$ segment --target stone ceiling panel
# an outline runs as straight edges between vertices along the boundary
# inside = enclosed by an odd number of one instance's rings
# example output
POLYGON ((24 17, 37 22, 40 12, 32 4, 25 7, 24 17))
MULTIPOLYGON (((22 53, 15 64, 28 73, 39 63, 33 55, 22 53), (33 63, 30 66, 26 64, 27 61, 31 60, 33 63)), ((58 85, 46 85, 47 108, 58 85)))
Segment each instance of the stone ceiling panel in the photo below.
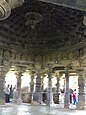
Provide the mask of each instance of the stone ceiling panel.
POLYGON ((40 1, 30 0, 25 0, 25 1, 22 6, 13 9, 11 15, 6 20, 0 21, 0 43, 5 44, 10 47, 12 46, 16 47, 15 48, 20 46, 23 49, 36 52, 36 53, 40 51, 41 54, 41 51, 46 50, 57 49, 65 46, 65 44, 70 46, 72 43, 72 45, 85 39, 85 37, 83 34, 84 30, 86 30, 86 28, 83 24, 83 18, 86 13, 86 12, 66 7, 53 4, 45 3, 40 1), (39 15, 43 18, 33 26, 34 22, 34 18, 35 20, 37 19, 37 15, 39 15), (31 18, 26 19, 26 16, 28 12, 30 17, 31 15, 31 18), (33 14, 34 12, 36 15, 35 17, 33 14), (27 21, 29 21, 29 23, 27 26, 27 21))

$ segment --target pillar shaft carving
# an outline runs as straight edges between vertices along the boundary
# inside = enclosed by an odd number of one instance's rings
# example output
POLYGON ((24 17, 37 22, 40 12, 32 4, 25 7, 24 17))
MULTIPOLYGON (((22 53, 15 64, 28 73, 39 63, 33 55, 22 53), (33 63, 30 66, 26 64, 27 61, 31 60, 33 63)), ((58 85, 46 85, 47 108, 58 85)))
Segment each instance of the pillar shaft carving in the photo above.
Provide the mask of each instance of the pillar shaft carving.
POLYGON ((54 96, 54 99, 56 95, 57 98, 53 100, 55 101, 54 102, 57 104, 59 104, 59 100, 60 90, 60 84, 59 83, 60 79, 59 75, 56 75, 57 80, 56 87, 56 92, 54 96))
POLYGON ((66 78, 65 85, 65 95, 64 106, 65 108, 69 108, 70 99, 69 92, 69 72, 68 68, 66 68, 65 73, 65 80, 66 78))
POLYGON ((41 92, 41 74, 39 73, 37 74, 36 83, 36 92, 41 92))
POLYGON ((48 83, 47 96, 47 105, 50 106, 52 105, 53 101, 52 86, 52 67, 50 65, 48 73, 48 83))
POLYGON ((34 75, 31 75, 31 79, 30 86, 30 92, 33 93, 34 91, 34 75))
POLYGON ((22 73, 20 72, 18 73, 17 74, 17 88, 14 95, 13 100, 15 102, 22 102, 21 95, 21 79, 22 73))
POLYGON ((78 83, 79 89, 78 92, 79 90, 78 95, 78 107, 76 108, 82 109, 86 108, 86 70, 80 72, 79 70, 79 74, 78 83))
POLYGON ((41 73, 39 73, 41 72, 37 73, 36 81, 35 92, 33 98, 33 100, 39 103, 41 103, 42 99, 40 98, 42 98, 41 87, 41 73))
POLYGON ((4 51, 2 49, 0 52, 0 104, 4 104, 5 103, 4 98, 4 94, 3 90, 4 90, 5 76, 7 72, 7 70, 9 69, 5 68, 4 63, 4 51))
POLYGON ((22 97, 21 99, 22 94, 21 89, 21 80, 22 74, 25 69, 25 68, 21 66, 17 66, 17 70, 16 68, 17 74, 17 91, 15 93, 14 101, 20 103, 22 102, 22 97), (17 97, 17 98, 16 99, 16 97, 17 97))
POLYGON ((56 85, 57 89, 56 91, 59 95, 59 90, 60 84, 59 83, 60 79, 59 76, 55 76, 57 77, 57 83, 56 85))
POLYGON ((31 75, 31 76, 30 89, 31 97, 31 101, 33 101, 33 97, 34 89, 34 74, 31 75))
POLYGON ((21 80, 22 72, 18 72, 17 77, 17 91, 20 91, 21 89, 21 80))
POLYGON ((1 66, 0 69, 0 104, 5 104, 5 103, 4 99, 5 101, 4 96, 4 91, 3 93, 4 89, 5 77, 7 71, 6 70, 4 66, 1 66))

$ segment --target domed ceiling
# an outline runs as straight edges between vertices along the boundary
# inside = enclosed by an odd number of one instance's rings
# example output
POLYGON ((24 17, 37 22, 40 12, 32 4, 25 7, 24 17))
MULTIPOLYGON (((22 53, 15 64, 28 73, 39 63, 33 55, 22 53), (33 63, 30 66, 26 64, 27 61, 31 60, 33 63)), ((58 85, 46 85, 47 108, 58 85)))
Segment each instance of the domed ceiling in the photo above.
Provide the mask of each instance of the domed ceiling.
POLYGON ((86 36, 86 31, 85 33, 86 27, 83 23, 84 16, 86 15, 86 12, 62 6, 44 2, 40 1, 32 0, 25 0, 25 1, 21 6, 16 8, 12 10, 11 15, 6 19, 2 21, 0 21, 0 47, 2 48, 3 44, 5 44, 10 47, 10 46, 15 45, 15 47, 17 46, 21 46, 21 48, 30 51, 37 51, 41 50, 41 51, 54 49, 55 50, 65 46, 65 44, 68 44, 73 45, 83 40, 86 36))

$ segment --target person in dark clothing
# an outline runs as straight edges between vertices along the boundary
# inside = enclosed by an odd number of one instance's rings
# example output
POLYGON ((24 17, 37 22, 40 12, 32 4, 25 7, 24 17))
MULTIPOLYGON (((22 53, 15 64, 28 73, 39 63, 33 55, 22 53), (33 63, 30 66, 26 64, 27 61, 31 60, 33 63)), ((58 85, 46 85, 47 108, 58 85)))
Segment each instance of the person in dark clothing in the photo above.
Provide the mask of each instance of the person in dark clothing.
POLYGON ((9 98, 10 92, 9 83, 7 87, 6 85, 4 89, 5 98, 5 102, 8 103, 10 102, 10 96, 9 98))
POLYGON ((11 84, 10 88, 10 92, 9 97, 10 95, 10 102, 13 98, 13 90, 14 90, 11 84))

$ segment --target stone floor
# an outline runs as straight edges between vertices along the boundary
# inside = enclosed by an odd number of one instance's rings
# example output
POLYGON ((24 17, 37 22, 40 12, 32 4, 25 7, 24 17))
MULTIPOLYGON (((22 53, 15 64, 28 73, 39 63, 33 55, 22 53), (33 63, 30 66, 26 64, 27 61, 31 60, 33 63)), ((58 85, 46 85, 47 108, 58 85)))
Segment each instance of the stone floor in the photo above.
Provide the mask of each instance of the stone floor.
POLYGON ((86 110, 73 110, 69 109, 59 108, 56 106, 49 107, 47 106, 42 105, 42 106, 37 105, 39 106, 34 106, 26 104, 7 104, 3 105, 0 105, 0 115, 83 115, 81 114, 86 115, 86 110))

